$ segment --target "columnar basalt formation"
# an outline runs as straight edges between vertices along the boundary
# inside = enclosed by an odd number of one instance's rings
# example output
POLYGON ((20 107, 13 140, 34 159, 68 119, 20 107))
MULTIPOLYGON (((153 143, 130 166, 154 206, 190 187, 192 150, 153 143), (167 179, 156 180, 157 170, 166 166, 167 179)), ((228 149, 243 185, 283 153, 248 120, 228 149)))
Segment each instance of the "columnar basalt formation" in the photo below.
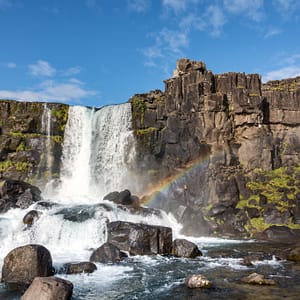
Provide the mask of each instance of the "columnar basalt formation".
POLYGON ((293 214, 288 208, 295 209, 299 190, 300 134, 300 77, 281 81, 274 81, 262 84, 259 74, 231 73, 215 75, 207 69, 204 63, 182 59, 177 62, 177 66, 173 77, 165 81, 165 92, 155 91, 145 94, 134 95, 131 99, 133 114, 133 125, 138 143, 138 160, 137 167, 147 183, 155 189, 155 183, 167 177, 173 180, 167 194, 158 193, 154 206, 170 211, 183 223, 185 232, 199 235, 213 232, 249 235, 275 224, 292 225, 293 214), (266 190, 258 184, 262 181, 268 182, 280 173, 282 180, 266 190), (266 197, 267 207, 262 207, 258 199, 266 197), (286 218, 276 218, 276 215, 286 213, 286 218), (186 174, 179 179, 178 174, 186 174))

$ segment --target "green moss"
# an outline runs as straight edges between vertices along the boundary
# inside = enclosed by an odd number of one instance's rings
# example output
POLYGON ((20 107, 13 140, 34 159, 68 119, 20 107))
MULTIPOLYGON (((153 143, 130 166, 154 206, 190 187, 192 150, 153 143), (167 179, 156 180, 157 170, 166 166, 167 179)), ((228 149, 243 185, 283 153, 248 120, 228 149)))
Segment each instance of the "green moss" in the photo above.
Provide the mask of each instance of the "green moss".
POLYGON ((137 96, 134 96, 131 101, 133 106, 133 117, 135 118, 139 118, 140 120, 140 125, 143 126, 144 126, 145 113, 146 109, 146 104, 145 100, 137 96))
POLYGON ((0 164, 0 170, 1 172, 5 172, 6 170, 12 166, 12 162, 9 160, 5 161, 1 161, 0 164))
POLYGON ((64 131, 65 130, 65 126, 67 122, 68 119, 69 107, 65 105, 63 105, 58 109, 55 108, 51 109, 51 115, 56 118, 56 119, 59 123, 59 126, 60 130, 64 131))
POLYGON ((7 171, 10 168, 14 168, 18 171, 26 171, 31 165, 30 163, 26 162, 14 162, 10 160, 5 161, 1 162, 0 163, 0 171, 3 172, 7 171))
POLYGON ((139 135, 146 135, 150 133, 158 131, 158 128, 152 127, 147 127, 149 128, 141 129, 136 130, 136 134, 139 135))
POLYGON ((258 97, 259 95, 260 94, 254 93, 249 93, 249 97, 258 97))
POLYGON ((267 224, 265 223, 263 218, 261 217, 257 218, 253 218, 249 220, 251 221, 249 221, 252 228, 253 229, 257 232, 261 232, 270 227, 273 224, 267 224))
POLYGON ((25 151, 26 147, 25 148, 25 143, 22 141, 18 146, 16 149, 16 152, 25 151))
POLYGON ((28 168, 32 165, 26 162, 13 162, 13 165, 17 171, 24 171, 28 169, 28 168))
POLYGON ((62 136, 51 136, 51 140, 57 143, 61 144, 63 141, 63 140, 62 136))
POLYGON ((33 133, 26 133, 18 132, 10 131, 9 135, 16 138, 24 137, 24 138, 28 137, 26 138, 37 138, 41 137, 41 134, 33 133))

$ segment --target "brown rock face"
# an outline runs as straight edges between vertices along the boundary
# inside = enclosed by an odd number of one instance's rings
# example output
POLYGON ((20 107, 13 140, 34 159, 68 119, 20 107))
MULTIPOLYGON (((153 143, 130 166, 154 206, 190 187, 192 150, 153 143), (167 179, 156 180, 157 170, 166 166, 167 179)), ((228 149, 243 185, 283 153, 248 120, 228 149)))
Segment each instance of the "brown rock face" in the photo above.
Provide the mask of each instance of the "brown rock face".
MULTIPOLYGON (((158 207, 171 212, 184 226, 183 230, 186 234, 201 235, 215 232, 246 236, 247 232, 245 225, 249 215, 237 206, 241 199, 248 199, 252 192, 247 185, 255 176, 257 170, 268 172, 277 168, 297 166, 300 160, 300 77, 292 79, 262 84, 259 74, 229 73, 216 75, 207 69, 204 63, 182 59, 177 62, 177 66, 173 77, 165 81, 165 92, 153 91, 147 94, 136 95, 131 98, 133 117, 133 125, 137 142, 137 169, 145 180, 144 185, 147 194, 147 186, 152 185, 152 191, 155 190, 155 184, 168 177, 168 187, 162 201, 156 201, 158 207), (214 215, 209 214, 214 211, 219 211, 214 215)), ((264 217, 257 210, 256 218, 264 217)))
POLYGON ((33 244, 16 248, 9 252, 5 258, 4 263, 2 269, 2 276, 1 281, 9 284, 24 285, 28 285, 32 282, 34 278, 38 276, 45 277, 52 275, 52 259, 49 251, 44 247, 40 245, 33 245, 33 244))
POLYGON ((73 288, 73 284, 69 281, 60 278, 54 277, 36 277, 30 286, 21 298, 21 300, 32 300, 36 299, 43 300, 70 300, 72 296, 73 288))

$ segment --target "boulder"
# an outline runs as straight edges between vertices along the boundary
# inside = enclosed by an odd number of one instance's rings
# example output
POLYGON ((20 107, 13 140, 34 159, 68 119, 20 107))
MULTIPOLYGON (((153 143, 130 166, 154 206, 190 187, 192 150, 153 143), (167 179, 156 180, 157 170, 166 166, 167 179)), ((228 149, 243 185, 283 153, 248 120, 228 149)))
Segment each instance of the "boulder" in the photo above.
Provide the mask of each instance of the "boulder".
POLYGON ((173 243, 172 254, 176 256, 181 257, 194 258, 198 256, 202 256, 202 254, 200 250, 198 249, 197 245, 185 239, 177 239, 173 241, 173 243))
POLYGON ((98 269, 97 268, 95 264, 91 262, 80 262, 78 263, 68 263, 64 264, 61 270, 59 270, 60 273, 69 274, 89 273, 91 273, 98 269))
POLYGON ((276 285, 275 281, 271 279, 266 279, 265 276, 257 273, 251 273, 251 274, 241 279, 242 282, 244 283, 256 285, 276 285))
POLYGON ((2 271, 2 277, 1 281, 8 284, 23 285, 28 285, 32 282, 34 278, 39 276, 44 277, 51 276, 53 273, 52 264, 52 260, 50 252, 44 247, 40 245, 30 244, 31 245, 22 246, 14 249, 8 253, 4 260, 2 271))
POLYGON ((199 274, 193 274, 195 275, 188 276, 185 280, 185 285, 189 288, 210 288, 212 285, 210 281, 204 276, 199 274))
POLYGON ((278 226, 274 225, 270 227, 262 232, 263 233, 259 235, 260 238, 276 242, 278 242, 293 243, 295 240, 296 236, 294 231, 286 226, 278 226))
POLYGON ((41 200, 41 192, 38 187, 36 187, 28 183, 17 180, 5 179, 0 181, 0 213, 4 213, 11 208, 20 208, 25 209, 34 203, 41 200))
POLYGON ((108 241, 116 246, 122 250, 127 251, 132 255, 140 255, 163 254, 170 254, 172 249, 172 229, 167 227, 133 223, 120 221, 115 221, 117 222, 112 222, 107 225, 107 229, 108 241))
POLYGON ((90 258, 90 261, 104 263, 112 263, 119 262, 128 257, 126 253, 122 252, 118 247, 110 243, 104 243, 104 244, 95 250, 93 252, 90 258))
POLYGON ((110 193, 105 196, 104 196, 103 200, 108 200, 113 202, 117 204, 121 204, 127 206, 131 206, 138 207, 139 205, 139 199, 137 196, 133 195, 131 195, 131 192, 127 189, 124 190, 120 192, 115 191, 110 193))
POLYGON ((37 220, 39 217, 39 212, 35 210, 32 210, 28 212, 23 218, 23 223, 29 226, 32 226, 36 219, 37 220))
POLYGON ((69 281, 61 278, 55 277, 36 277, 32 283, 21 298, 21 300, 38 300, 36 299, 43 300, 70 300, 72 296, 73 290, 73 284, 69 281))
POLYGON ((90 205, 74 205, 76 206, 62 208, 55 213, 57 215, 63 215, 63 218, 68 221, 81 223, 86 221, 94 216, 96 210, 96 206, 90 205))
POLYGON ((287 260, 298 262, 300 262, 300 245, 290 251, 287 256, 287 260))

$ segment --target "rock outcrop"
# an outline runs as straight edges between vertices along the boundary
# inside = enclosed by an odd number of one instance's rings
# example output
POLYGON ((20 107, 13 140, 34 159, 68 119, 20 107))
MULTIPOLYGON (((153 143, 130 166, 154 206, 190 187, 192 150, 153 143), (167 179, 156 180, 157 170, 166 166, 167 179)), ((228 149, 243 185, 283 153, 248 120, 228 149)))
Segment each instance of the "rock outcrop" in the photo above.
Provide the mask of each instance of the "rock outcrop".
POLYGON ((7 211, 11 208, 20 208, 25 209, 37 201, 41 200, 41 192, 38 187, 32 185, 23 181, 7 179, 2 179, 4 180, 0 180, 0 213, 3 213, 7 211))
POLYGON ((154 206, 173 213, 178 220, 184 224, 183 233, 188 234, 199 235, 216 233, 238 236, 248 236, 275 224, 284 224, 288 226, 294 226, 299 218, 297 196, 300 184, 300 77, 279 81, 271 81, 263 85, 259 74, 231 73, 216 75, 207 69, 204 63, 182 59, 177 62, 177 67, 173 77, 165 81, 165 92, 153 91, 146 94, 137 94, 131 98, 133 118, 133 125, 137 142, 137 155, 138 159, 136 167, 144 180, 144 193, 162 190, 157 201, 153 200, 154 206))
POLYGON ((61 278, 55 277, 36 277, 32 283, 21 298, 21 300, 31 300, 35 299, 52 300, 69 300, 72 298, 73 288, 73 284, 69 281, 61 278))
POLYGON ((116 246, 121 250, 129 252, 132 255, 171 254, 172 246, 172 229, 168 227, 150 225, 119 221, 108 223, 107 228, 107 241, 112 244, 116 246))
POLYGON ((49 179, 57 177, 60 170, 60 159, 62 151, 62 144, 65 126, 68 116, 68 105, 52 103, 26 102, 21 102, 9 100, 0 100, 0 178, 6 177, 12 179, 28 181, 42 185, 46 183, 49 179))

